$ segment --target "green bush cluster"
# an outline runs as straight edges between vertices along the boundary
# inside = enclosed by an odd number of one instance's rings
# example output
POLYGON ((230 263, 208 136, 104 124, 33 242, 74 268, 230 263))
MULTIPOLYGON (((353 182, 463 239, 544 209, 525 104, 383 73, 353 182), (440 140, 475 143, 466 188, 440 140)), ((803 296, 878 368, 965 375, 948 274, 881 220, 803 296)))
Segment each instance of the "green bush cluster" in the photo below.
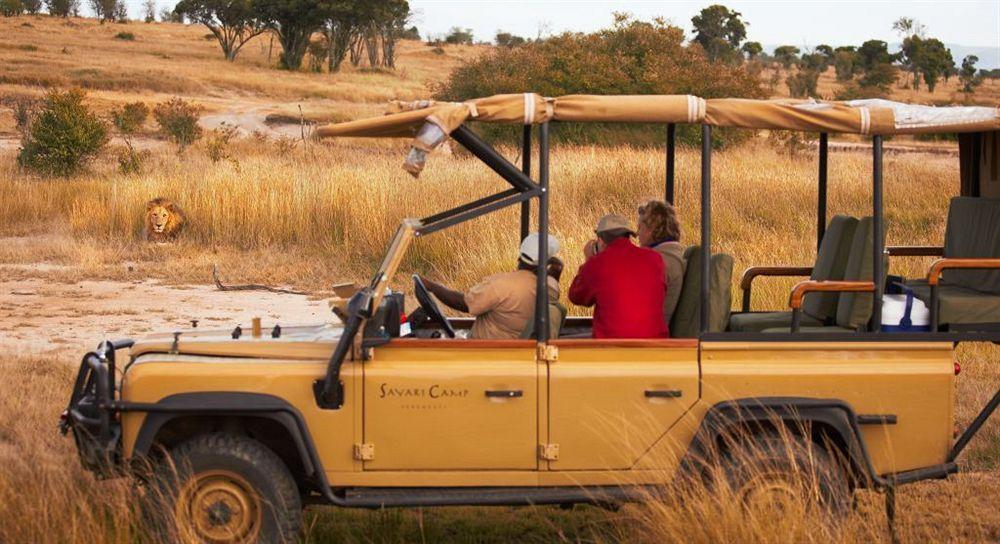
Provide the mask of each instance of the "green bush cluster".
MULTIPOLYGON (((437 91, 437 99, 457 101, 503 93, 536 92, 546 96, 574 94, 691 94, 705 98, 722 97, 765 98, 767 94, 760 82, 742 65, 710 61, 700 47, 686 47, 683 30, 660 21, 646 22, 619 15, 613 27, 593 33, 567 33, 512 48, 498 48, 455 70, 450 77, 437 91)), ((663 144, 664 127, 657 125, 608 125, 579 123, 554 126, 553 136, 562 140, 578 142, 663 144)), ((494 136, 512 139, 520 132, 519 128, 492 125, 476 127, 494 136)), ((678 141, 690 143, 698 142, 700 137, 697 127, 680 126, 678 132, 678 141)), ((737 136, 719 131, 727 142, 737 136)))
POLYGON ((176 96, 168 101, 155 105, 153 115, 161 130, 164 135, 179 146, 182 150, 202 137, 202 130, 198 123, 201 107, 190 103, 176 96))
POLYGON ((127 103, 115 108, 111 112, 111 119, 116 129, 125 136, 131 136, 137 133, 144 126, 149 114, 149 108, 144 102, 127 103))
POLYGON ((19 164, 29 169, 49 174, 68 176, 80 170, 88 161, 96 156, 108 141, 108 131, 105 123, 84 105, 85 93, 81 90, 76 89, 63 92, 53 91, 47 95, 35 119, 31 122, 18 157, 19 164))

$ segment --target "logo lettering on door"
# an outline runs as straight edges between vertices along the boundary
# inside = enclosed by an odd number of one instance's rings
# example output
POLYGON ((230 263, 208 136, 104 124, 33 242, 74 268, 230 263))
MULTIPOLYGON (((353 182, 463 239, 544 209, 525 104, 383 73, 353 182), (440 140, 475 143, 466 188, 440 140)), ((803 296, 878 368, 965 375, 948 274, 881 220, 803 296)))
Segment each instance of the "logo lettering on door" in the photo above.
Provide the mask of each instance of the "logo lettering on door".
POLYGON ((394 398, 423 398, 430 399, 453 398, 466 398, 469 393, 469 389, 459 388, 452 388, 434 384, 425 388, 405 388, 393 387, 384 382, 379 385, 379 399, 394 398))

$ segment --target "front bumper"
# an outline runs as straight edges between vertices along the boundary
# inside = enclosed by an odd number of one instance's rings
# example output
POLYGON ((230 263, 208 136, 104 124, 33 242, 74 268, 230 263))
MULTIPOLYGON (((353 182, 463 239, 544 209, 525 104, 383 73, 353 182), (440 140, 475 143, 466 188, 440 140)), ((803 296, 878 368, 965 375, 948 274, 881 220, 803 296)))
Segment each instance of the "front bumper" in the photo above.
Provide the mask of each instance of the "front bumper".
POLYGON ((83 466, 101 476, 110 476, 121 461, 121 426, 116 408, 116 350, 129 348, 135 343, 130 339, 113 341, 102 341, 97 350, 87 353, 82 359, 67 409, 62 414, 60 429, 64 435, 71 431, 83 466))

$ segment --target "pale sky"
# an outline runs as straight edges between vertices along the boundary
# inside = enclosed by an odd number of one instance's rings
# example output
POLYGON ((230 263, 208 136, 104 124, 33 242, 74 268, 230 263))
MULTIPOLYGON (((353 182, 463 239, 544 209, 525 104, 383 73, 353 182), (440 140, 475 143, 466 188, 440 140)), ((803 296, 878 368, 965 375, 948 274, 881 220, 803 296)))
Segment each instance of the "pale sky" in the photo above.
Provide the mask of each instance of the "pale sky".
MULTIPOLYGON (((611 26, 613 11, 625 11, 643 19, 661 16, 684 28, 690 38, 691 18, 703 8, 713 3, 721 3, 743 14, 744 21, 748 22, 748 39, 767 45, 858 45, 868 39, 880 39, 893 44, 900 38, 891 31, 892 22, 903 16, 915 18, 927 27, 928 35, 950 44, 992 48, 1000 57, 1000 0, 874 1, 849 0, 845 1, 802 0, 798 1, 754 0, 653 1, 559 0, 410 0, 411 9, 417 13, 414 21, 423 36, 444 36, 451 27, 472 28, 477 40, 492 41, 498 29, 526 37, 535 37, 542 27, 550 33, 569 31, 591 31, 611 26)), ((132 17, 140 16, 142 0, 126 0, 132 17)), ((175 5, 177 0, 158 0, 158 8, 175 5)))
POLYGON ((443 35, 453 26, 472 28, 477 39, 491 40, 498 29, 527 37, 536 37, 540 25, 545 25, 554 33, 565 31, 590 31, 610 26, 613 11, 625 11, 644 19, 661 16, 684 28, 690 39, 691 18, 703 8, 714 3, 721 3, 743 14, 744 21, 748 22, 748 39, 767 44, 813 45, 823 43, 834 45, 859 44, 868 39, 880 39, 891 43, 899 40, 890 27, 901 16, 913 17, 928 27, 928 34, 947 43, 1000 49, 1000 0, 958 1, 771 1, 706 0, 700 1, 538 1, 516 0, 461 1, 457 0, 410 0, 411 9, 418 12, 416 23, 422 34, 443 35))

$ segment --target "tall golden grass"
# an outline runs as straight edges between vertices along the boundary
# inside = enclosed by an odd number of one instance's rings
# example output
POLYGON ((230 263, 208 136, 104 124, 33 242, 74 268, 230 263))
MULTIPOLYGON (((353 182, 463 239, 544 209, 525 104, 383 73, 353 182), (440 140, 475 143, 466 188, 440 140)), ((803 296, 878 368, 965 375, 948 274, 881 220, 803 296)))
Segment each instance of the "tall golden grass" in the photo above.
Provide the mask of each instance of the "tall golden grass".
MULTIPOLYGON (((22 175, 10 159, 0 160, 0 233, 9 235, 41 230, 63 234, 98 248, 86 258, 108 266, 125 259, 164 252, 174 259, 199 255, 206 250, 259 254, 276 248, 322 262, 306 276, 287 277, 279 271, 254 264, 253 273, 275 281, 303 281, 313 288, 348 279, 365 279, 382 256, 387 241, 403 217, 420 217, 504 188, 504 183, 475 158, 458 152, 455 156, 435 155, 420 180, 414 180, 399 166, 405 152, 400 144, 369 146, 358 143, 315 145, 282 154, 266 143, 241 141, 232 152, 237 162, 212 162, 197 148, 179 157, 166 149, 155 153, 138 176, 120 176, 109 160, 70 180, 49 180, 22 175), (190 225, 177 248, 152 252, 141 241, 143 203, 157 196, 173 199, 185 210, 190 225)), ((816 162, 811 153, 794 158, 759 142, 714 154, 713 161, 713 241, 715 250, 734 255, 737 272, 746 266, 771 264, 808 265, 815 259, 816 162)), ((634 218, 637 202, 663 195, 664 161, 659 149, 564 146, 552 150, 552 232, 561 240, 568 269, 575 270, 582 260, 581 249, 599 216, 613 211, 634 218)), ((957 157, 887 155, 885 170, 888 242, 941 244, 948 199, 958 191, 957 157)), ((517 244, 517 210, 499 212, 418 241, 403 268, 433 275, 462 287, 487 274, 513 266, 517 244)), ((871 159, 866 153, 834 153, 830 163, 829 214, 870 215, 871 159)), ((678 152, 677 197, 685 244, 699 242, 699 156, 684 148, 678 152)), ((764 279, 755 290, 754 308, 783 307, 792 280, 764 279)), ((927 260, 901 259, 893 262, 893 272, 922 276, 927 260)), ((180 273, 179 279, 208 278, 207 271, 197 266, 181 272, 164 263, 165 275, 180 273)), ((243 269, 239 255, 223 265, 243 269)), ((518 151, 501 149, 512 161, 518 151)))
MULTIPOLYGON (((649 494, 644 501, 610 512, 587 506, 565 511, 555 507, 410 509, 378 512, 340 510, 327 507, 309 508, 302 537, 304 542, 469 542, 646 542, 650 543, 779 542, 889 542, 881 495, 871 492, 858 492, 856 508, 842 519, 829 520, 806 496, 815 485, 811 463, 801 465, 801 496, 773 508, 766 503, 747 510, 729 486, 677 486, 664 493, 649 494)), ((59 435, 54 427, 72 382, 71 360, 28 355, 0 358, 0 370, 7 385, 0 389, 0 542, 106 542, 123 543, 161 541, 145 527, 140 509, 143 491, 124 479, 99 481, 80 467, 71 439, 59 435)), ((899 490, 897 530, 903 542, 953 541, 990 542, 1000 529, 994 512, 998 481, 995 472, 955 476, 949 481, 909 485, 899 490)), ((744 453, 746 462, 753 462, 754 449, 744 453)), ((978 375, 972 378, 996 382, 996 377, 978 375)), ((960 406, 968 402, 960 393, 960 406)))

